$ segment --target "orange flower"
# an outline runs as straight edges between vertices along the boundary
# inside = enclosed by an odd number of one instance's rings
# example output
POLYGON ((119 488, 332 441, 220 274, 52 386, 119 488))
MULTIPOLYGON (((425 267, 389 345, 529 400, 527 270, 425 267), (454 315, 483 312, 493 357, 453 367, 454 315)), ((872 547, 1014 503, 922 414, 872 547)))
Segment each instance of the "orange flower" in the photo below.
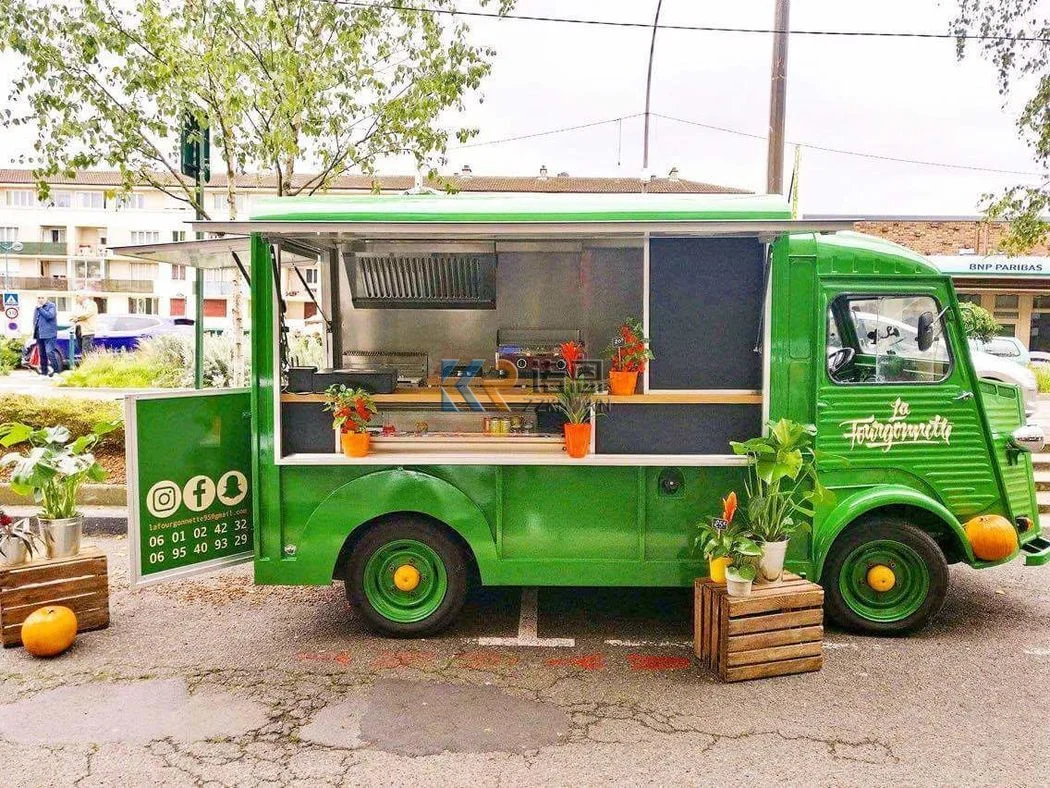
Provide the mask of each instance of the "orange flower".
POLYGON ((737 506, 737 496, 735 491, 731 491, 727 497, 723 499, 723 513, 722 518, 728 523, 732 522, 737 506))

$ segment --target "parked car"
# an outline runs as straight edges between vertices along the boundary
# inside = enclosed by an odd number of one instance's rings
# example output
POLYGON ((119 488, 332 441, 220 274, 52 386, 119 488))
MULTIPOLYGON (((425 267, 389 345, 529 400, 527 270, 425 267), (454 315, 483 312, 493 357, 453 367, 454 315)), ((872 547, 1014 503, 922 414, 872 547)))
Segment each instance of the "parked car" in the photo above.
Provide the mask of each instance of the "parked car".
MULTIPOLYGON (((141 339, 164 334, 177 333, 192 334, 194 322, 193 318, 165 317, 150 315, 126 315, 100 314, 97 318, 97 328, 94 340, 95 349, 115 351, 129 351, 137 348, 141 339)), ((68 339, 72 327, 67 323, 60 323, 58 327, 58 339, 56 343, 62 370, 67 367, 68 339)), ((22 365, 35 370, 39 369, 35 340, 28 338, 23 349, 22 365)))
POLYGON ((1031 361, 1030 353, 1022 341, 1014 337, 996 337, 986 341, 970 340, 972 348, 1006 359, 1027 367, 1031 361))
POLYGON ((1040 351, 1030 351, 1029 355, 1030 357, 1030 365, 1050 365, 1050 352, 1040 351))

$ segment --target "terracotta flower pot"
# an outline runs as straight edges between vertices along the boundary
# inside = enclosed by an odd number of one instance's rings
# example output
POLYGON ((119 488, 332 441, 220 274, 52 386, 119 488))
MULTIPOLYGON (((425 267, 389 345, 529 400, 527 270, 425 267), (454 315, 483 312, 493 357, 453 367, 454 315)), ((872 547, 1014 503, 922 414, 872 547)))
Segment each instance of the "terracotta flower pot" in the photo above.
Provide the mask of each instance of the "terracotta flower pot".
POLYGON ((568 456, 575 458, 582 458, 588 455, 590 448, 592 426, 590 422, 581 423, 564 423, 565 446, 568 456))
POLYGON ((364 457, 368 455, 370 448, 370 433, 366 432, 345 432, 341 434, 341 445, 345 455, 351 457, 364 457))
POLYGON ((624 396, 634 395, 636 388, 638 375, 638 371, 619 371, 611 370, 609 373, 609 387, 611 395, 624 396))

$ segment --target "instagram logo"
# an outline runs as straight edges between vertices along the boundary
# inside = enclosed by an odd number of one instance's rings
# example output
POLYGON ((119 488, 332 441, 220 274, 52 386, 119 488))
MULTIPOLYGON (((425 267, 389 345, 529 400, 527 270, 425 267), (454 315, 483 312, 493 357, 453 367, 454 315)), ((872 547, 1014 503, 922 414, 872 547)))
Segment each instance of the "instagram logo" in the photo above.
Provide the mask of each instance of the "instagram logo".
POLYGON ((172 482, 167 480, 162 480, 153 485, 148 492, 146 500, 148 510, 154 517, 163 518, 172 514, 180 507, 182 496, 180 488, 172 482))

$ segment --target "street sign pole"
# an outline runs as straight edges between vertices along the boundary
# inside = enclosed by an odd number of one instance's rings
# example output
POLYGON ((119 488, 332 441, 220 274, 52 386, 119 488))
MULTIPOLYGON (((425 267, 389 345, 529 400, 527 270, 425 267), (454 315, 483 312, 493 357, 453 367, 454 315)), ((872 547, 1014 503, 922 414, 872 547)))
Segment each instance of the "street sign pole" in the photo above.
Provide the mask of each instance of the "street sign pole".
MULTIPOLYGON (((181 173, 194 179, 195 187, 195 217, 199 221, 205 218, 203 209, 204 185, 210 178, 210 130, 206 125, 202 127, 194 115, 188 115, 185 120, 181 132, 180 146, 181 150, 181 173)), ((203 271, 198 267, 195 271, 194 294, 195 309, 194 380, 196 389, 203 389, 203 359, 204 351, 203 342, 204 294, 203 271)))
MULTIPOLYGON (((203 389, 203 357, 204 353, 203 334, 204 303, 203 292, 203 269, 198 267, 195 272, 195 338, 194 371, 195 389, 203 389)), ((198 220, 203 219, 203 167, 198 167, 196 182, 196 195, 197 207, 196 216, 198 220)))

